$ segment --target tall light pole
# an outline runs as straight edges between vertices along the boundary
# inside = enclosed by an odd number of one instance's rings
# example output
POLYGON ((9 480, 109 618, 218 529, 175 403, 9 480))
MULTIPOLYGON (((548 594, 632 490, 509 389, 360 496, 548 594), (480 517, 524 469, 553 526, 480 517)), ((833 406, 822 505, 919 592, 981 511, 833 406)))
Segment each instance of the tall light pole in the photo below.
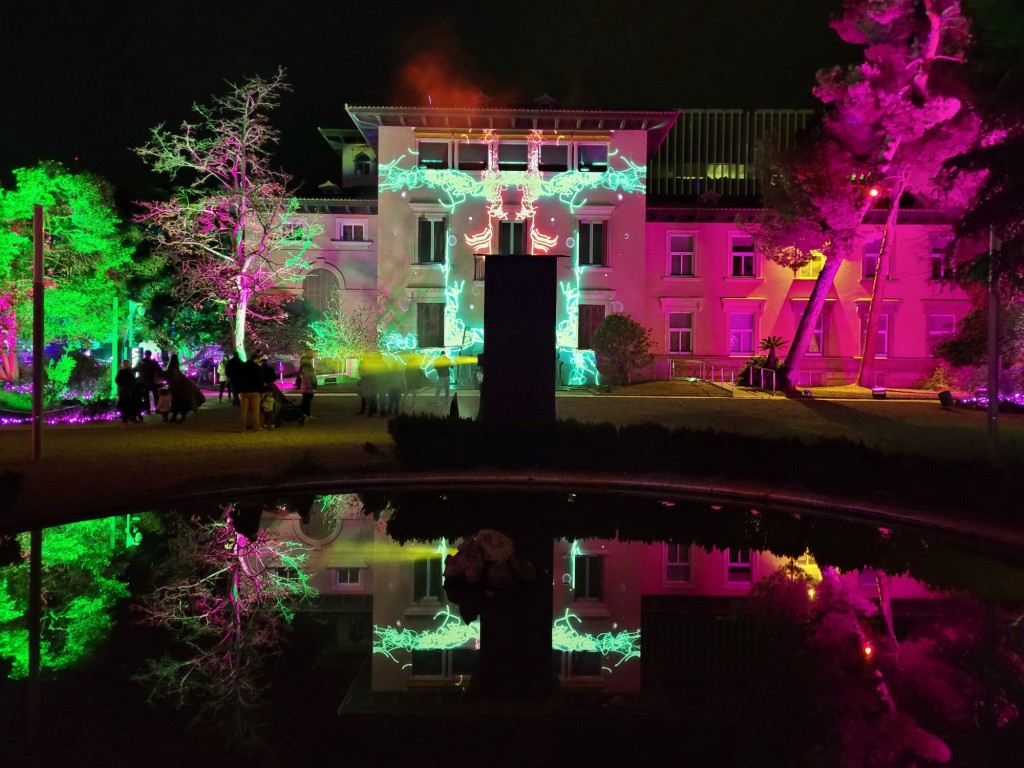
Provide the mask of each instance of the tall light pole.
POLYGON ((994 462, 998 455, 999 370, 999 305, 998 272, 996 268, 996 254, 999 243, 994 231, 994 227, 990 226, 988 290, 988 325, 987 428, 990 456, 994 462))
MULTIPOLYGON (((27 617, 29 640, 29 659, 26 722, 26 740, 32 746, 38 741, 40 718, 41 617, 41 528, 32 528, 30 535, 30 573, 27 617)), ((34 205, 33 214, 34 258, 33 287, 33 377, 32 408, 33 412, 32 453, 32 462, 40 462, 42 449, 43 391, 43 341, 44 331, 43 314, 44 310, 43 267, 43 211, 41 205, 34 205)))

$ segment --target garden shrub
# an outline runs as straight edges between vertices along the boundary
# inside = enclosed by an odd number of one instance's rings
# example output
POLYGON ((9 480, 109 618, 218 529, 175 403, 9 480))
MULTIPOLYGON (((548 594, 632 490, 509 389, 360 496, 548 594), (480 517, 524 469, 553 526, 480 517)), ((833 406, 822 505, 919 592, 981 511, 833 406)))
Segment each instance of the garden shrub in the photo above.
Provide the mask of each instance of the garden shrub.
POLYGON ((607 472, 629 474, 668 472, 687 478, 715 478, 768 486, 773 489, 792 488, 820 494, 914 505, 933 505, 941 509, 981 510, 994 518, 1015 519, 1018 498, 1024 493, 1024 466, 1019 461, 995 468, 983 462, 935 459, 890 453, 841 437, 808 442, 793 438, 759 437, 711 430, 670 429, 649 422, 619 429, 609 424, 586 424, 574 421, 494 422, 401 415, 388 423, 402 467, 412 470, 493 468, 607 472))

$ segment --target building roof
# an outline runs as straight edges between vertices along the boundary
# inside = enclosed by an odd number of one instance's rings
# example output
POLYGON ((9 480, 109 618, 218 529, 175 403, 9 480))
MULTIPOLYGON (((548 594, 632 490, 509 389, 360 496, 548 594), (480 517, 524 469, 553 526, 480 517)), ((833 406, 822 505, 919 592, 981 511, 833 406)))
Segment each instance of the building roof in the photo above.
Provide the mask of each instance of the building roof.
POLYGON ((645 130, 648 137, 648 158, 654 154, 679 116, 679 110, 647 111, 576 110, 537 108, 476 108, 365 106, 346 105, 347 112, 367 142, 376 151, 380 127, 410 127, 423 129, 463 131, 481 130, 508 131, 527 131, 536 129, 566 133, 578 133, 621 130, 645 130))

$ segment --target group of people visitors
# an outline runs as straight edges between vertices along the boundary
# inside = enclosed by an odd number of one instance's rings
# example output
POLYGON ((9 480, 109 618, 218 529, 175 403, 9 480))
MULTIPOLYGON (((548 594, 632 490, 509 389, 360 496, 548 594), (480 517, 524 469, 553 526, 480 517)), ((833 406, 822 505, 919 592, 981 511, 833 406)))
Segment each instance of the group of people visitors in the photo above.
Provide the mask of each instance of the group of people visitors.
MULTIPOLYGON (((134 368, 128 360, 123 361, 115 378, 122 423, 142 423, 144 415, 156 412, 168 423, 183 423, 190 412, 196 412, 206 398, 197 383, 183 373, 177 353, 169 356, 164 369, 150 350, 145 350, 134 368)), ((244 360, 236 353, 221 357, 212 368, 216 373, 216 380, 210 380, 209 386, 217 388, 218 402, 223 402, 225 394, 234 407, 239 408, 239 431, 244 432, 275 428, 281 422, 281 413, 297 407, 284 394, 278 384, 278 374, 265 354, 259 352, 244 360)), ((357 392, 360 398, 359 415, 388 417, 400 413, 404 406, 407 411, 415 412, 417 395, 430 384, 425 368, 415 361, 407 361, 373 351, 360 360, 357 392)), ((311 356, 305 355, 300 358, 293 389, 302 397, 297 409, 302 421, 313 418, 312 405, 318 386, 317 377, 311 356)), ((427 367, 435 372, 434 391, 435 405, 443 394, 445 407, 450 404, 453 360, 443 353, 427 367)))
MULTIPOLYGON (((218 373, 222 371, 220 382, 219 400, 223 399, 225 388, 234 406, 240 408, 240 432, 274 429, 279 423, 279 413, 291 404, 277 385, 277 375, 266 354, 257 353, 244 362, 235 354, 218 364, 218 373)), ((317 379, 311 356, 301 356, 294 387, 301 395, 301 403, 298 408, 303 419, 312 419, 312 402, 317 386, 317 379)))
POLYGON ((143 423, 143 416, 155 412, 160 414, 165 423, 183 423, 189 413, 194 412, 205 402, 205 396, 197 384, 182 372, 178 355, 170 354, 166 369, 162 368, 149 349, 145 351, 134 369, 128 360, 123 360, 115 377, 118 398, 117 403, 121 416, 122 423, 143 423))
MULTIPOLYGON (((429 384, 426 372, 416 361, 406 361, 374 351, 369 353, 360 360, 357 392, 360 398, 360 408, 356 413, 371 417, 378 414, 383 417, 400 414, 405 403, 408 411, 415 412, 418 392, 429 384)), ((449 406, 451 394, 451 370, 453 363, 446 353, 442 353, 431 366, 437 374, 434 397, 435 404, 443 392, 445 400, 445 407, 449 406)))

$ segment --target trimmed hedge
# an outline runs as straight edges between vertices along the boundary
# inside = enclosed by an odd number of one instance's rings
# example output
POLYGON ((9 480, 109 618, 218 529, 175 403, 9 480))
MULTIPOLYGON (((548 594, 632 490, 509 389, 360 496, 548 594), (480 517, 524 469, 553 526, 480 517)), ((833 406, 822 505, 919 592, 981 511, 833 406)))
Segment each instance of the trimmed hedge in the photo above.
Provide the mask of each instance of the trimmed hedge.
POLYGON ((979 513, 990 519, 1019 522, 1020 499, 1024 491, 1024 465, 1020 461, 993 466, 987 463, 934 459, 873 449, 858 441, 839 438, 805 441, 795 438, 754 437, 712 430, 670 429, 651 423, 617 428, 609 424, 585 424, 574 420, 507 423, 422 416, 399 415, 388 423, 402 467, 412 470, 460 470, 481 468, 595 471, 620 474, 671 473, 686 478, 714 478, 769 484, 772 488, 800 490, 836 496, 979 513))

